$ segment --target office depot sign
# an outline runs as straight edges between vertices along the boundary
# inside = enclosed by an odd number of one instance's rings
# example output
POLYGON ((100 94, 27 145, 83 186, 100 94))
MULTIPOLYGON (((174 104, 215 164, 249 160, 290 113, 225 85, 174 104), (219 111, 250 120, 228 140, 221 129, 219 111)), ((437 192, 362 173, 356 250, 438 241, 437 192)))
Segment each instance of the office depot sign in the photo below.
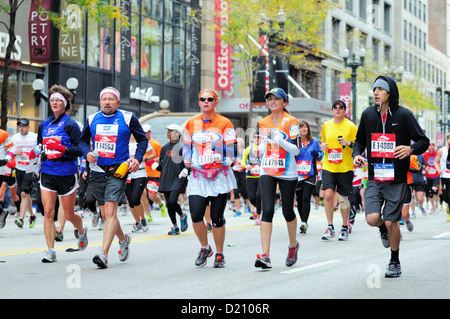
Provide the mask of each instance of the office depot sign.
POLYGON ((215 90, 230 90, 231 74, 231 48, 226 42, 222 40, 222 35, 228 23, 228 14, 229 0, 215 0, 216 23, 215 38, 215 90))

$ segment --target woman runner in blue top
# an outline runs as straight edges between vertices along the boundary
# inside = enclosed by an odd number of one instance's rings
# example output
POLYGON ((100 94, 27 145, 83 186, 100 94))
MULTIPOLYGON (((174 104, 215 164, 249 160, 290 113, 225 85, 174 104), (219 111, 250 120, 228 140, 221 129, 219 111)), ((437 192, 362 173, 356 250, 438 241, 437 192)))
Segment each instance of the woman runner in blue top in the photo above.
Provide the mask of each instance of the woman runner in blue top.
POLYGON ((41 197, 44 208, 44 232, 48 249, 41 262, 47 263, 56 262, 56 255, 54 250, 55 232, 54 216, 55 212, 55 204, 58 195, 66 218, 78 230, 79 234, 78 249, 82 250, 86 249, 88 244, 87 233, 87 229, 83 226, 82 217, 74 213, 74 209, 78 184, 77 175, 78 171, 77 158, 82 155, 81 149, 77 146, 81 133, 79 126, 76 121, 70 118, 66 113, 70 106, 73 95, 66 87, 55 85, 49 89, 49 101, 53 114, 46 120, 40 123, 38 131, 38 144, 42 145, 40 180, 41 197))

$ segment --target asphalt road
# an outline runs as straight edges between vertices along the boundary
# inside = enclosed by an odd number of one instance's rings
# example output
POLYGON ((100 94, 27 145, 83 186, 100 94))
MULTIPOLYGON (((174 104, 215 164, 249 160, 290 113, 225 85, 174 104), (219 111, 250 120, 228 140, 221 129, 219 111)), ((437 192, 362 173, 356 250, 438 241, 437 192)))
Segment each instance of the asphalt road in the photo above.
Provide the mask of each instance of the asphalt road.
MULTIPOLYGON (((287 230, 280 209, 276 212, 272 237, 271 257, 273 269, 265 271, 253 267, 256 254, 261 252, 259 225, 255 226, 248 213, 236 218, 231 210, 226 211, 227 226, 225 255, 226 267, 222 269, 214 269, 212 256, 205 267, 195 267, 194 262, 200 247, 189 221, 189 229, 180 236, 167 236, 171 221, 168 217, 162 218, 156 211, 148 232, 132 233, 131 256, 126 262, 120 262, 117 255, 118 245, 116 240, 111 249, 108 269, 99 269, 91 260, 102 245, 102 232, 92 228, 89 215, 83 218, 88 227, 89 247, 83 252, 66 252, 71 248, 76 248, 77 241, 73 235, 73 228, 71 224, 66 225, 64 242, 56 243, 57 263, 43 264, 41 259, 46 248, 43 232, 43 217, 39 215, 36 226, 29 230, 27 221, 21 230, 13 223, 13 217, 8 217, 6 227, 0 230, 0 298, 39 298, 64 299, 69 298, 106 299, 113 298, 180 299, 186 301, 173 311, 201 311, 195 308, 185 309, 187 300, 203 299, 242 300, 258 302, 273 299, 397 299, 432 299, 449 298, 450 225, 444 212, 425 216, 419 214, 413 221, 415 228, 410 234, 403 225, 400 252, 403 275, 399 278, 384 278, 384 273, 390 257, 390 251, 382 246, 377 229, 368 226, 360 212, 348 241, 340 242, 336 237, 328 242, 321 240, 326 224, 324 209, 312 210, 307 234, 297 234, 300 245, 299 260, 293 267, 285 267, 285 260, 288 250, 287 230)), ((131 231, 133 221, 129 212, 126 217, 119 215, 124 230, 131 231)), ((340 213, 335 213, 335 227, 339 230, 341 222, 340 213)), ((211 246, 215 249, 210 233, 211 246)))

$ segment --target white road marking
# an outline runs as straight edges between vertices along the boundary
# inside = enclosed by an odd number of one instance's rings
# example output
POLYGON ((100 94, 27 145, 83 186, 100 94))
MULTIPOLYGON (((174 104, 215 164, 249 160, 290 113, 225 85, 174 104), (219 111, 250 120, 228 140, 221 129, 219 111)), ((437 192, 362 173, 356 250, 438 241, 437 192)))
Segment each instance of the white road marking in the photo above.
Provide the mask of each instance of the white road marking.
POLYGON ((289 274, 311 269, 320 267, 338 262, 340 262, 340 260, 328 260, 330 261, 326 261, 310 265, 298 268, 295 268, 287 271, 283 271, 280 273, 285 273, 289 274))
POLYGON ((445 237, 450 235, 450 232, 446 232, 442 233, 438 235, 432 237, 432 238, 436 238, 434 239, 445 237))

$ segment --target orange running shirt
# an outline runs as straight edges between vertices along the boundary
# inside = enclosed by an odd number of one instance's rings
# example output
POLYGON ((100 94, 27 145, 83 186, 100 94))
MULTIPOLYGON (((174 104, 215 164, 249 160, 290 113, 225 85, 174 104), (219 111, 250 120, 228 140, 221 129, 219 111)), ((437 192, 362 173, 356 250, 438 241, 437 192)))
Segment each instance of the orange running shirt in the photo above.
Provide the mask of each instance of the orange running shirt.
MULTIPOLYGON (((261 175, 268 175, 277 176, 288 179, 295 178, 296 180, 298 176, 296 164, 295 156, 289 153, 278 144, 276 143, 267 143, 266 148, 262 162, 261 171, 261 175)), ((284 140, 290 143, 299 137, 299 123, 295 117, 284 111, 278 123, 274 124, 272 114, 271 114, 260 120, 258 124, 262 140, 270 137, 272 133, 281 134, 284 140)))
POLYGON ((203 121, 201 114, 192 118, 187 122, 185 130, 183 152, 185 163, 190 164, 192 168, 203 169, 210 169, 219 168, 223 166, 229 166, 231 163, 229 158, 235 158, 236 154, 235 146, 236 140, 236 134, 233 125, 229 119, 219 114, 215 113, 212 120, 203 121))

